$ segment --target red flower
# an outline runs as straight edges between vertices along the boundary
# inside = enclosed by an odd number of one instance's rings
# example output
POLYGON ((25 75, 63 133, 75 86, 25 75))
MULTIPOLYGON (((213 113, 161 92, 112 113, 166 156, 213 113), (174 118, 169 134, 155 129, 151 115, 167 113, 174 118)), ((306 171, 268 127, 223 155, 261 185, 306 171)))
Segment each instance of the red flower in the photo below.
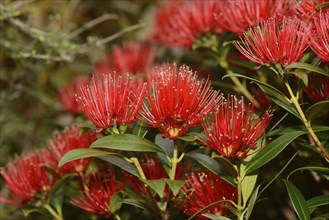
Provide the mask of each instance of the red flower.
POLYGON ((329 77, 322 75, 313 75, 308 79, 310 79, 308 87, 305 88, 306 92, 313 100, 317 102, 326 100, 329 96, 329 77))
POLYGON ((136 116, 142 104, 146 88, 145 84, 133 81, 129 75, 116 75, 113 73, 111 74, 94 76, 88 85, 80 87, 77 96, 77 101, 84 114, 98 127, 102 129, 112 127, 112 125, 124 124, 126 125, 131 123, 136 120, 136 116))
POLYGON ((221 101, 222 97, 219 92, 211 90, 211 86, 209 81, 198 81, 195 74, 186 66, 183 66, 179 68, 175 65, 166 65, 159 68, 155 68, 150 77, 149 82, 149 93, 147 94, 147 98, 140 112, 143 121, 153 127, 159 129, 164 136, 169 138, 174 139, 186 133, 189 128, 198 124, 202 120, 204 116, 208 114, 217 103, 221 101))
POLYGON ((81 190, 79 195, 71 197, 71 203, 80 208, 89 212, 110 217, 112 214, 109 209, 110 200, 113 194, 124 189, 124 185, 115 179, 115 174, 114 169, 101 169, 101 171, 93 172, 85 176, 83 176, 82 180, 84 185, 81 190))
POLYGON ((313 33, 310 34, 311 48, 314 52, 321 60, 325 62, 329 62, 329 10, 326 11, 328 12, 323 13, 321 12, 314 17, 313 24, 315 28, 313 33))
POLYGON ((58 176, 50 175, 49 170, 45 166, 49 163, 54 166, 55 164, 49 152, 45 150, 26 152, 21 155, 22 156, 16 158, 15 161, 11 162, 5 167, 1 170, 1 174, 4 179, 6 183, 6 186, 9 190, 11 194, 11 199, 1 195, 0 200, 2 202, 7 203, 21 207, 23 207, 25 203, 29 202, 33 202, 37 195, 42 194, 46 195, 52 187, 56 180, 58 176))
POLYGON ((153 62, 155 55, 155 48, 150 46, 145 43, 135 42, 129 42, 124 44, 120 47, 114 47, 113 52, 113 61, 114 67, 118 72, 123 73, 131 73, 133 74, 142 73, 144 74, 149 71, 153 62))
POLYGON ((258 109, 255 105, 255 109, 257 112, 261 111, 266 110, 271 106, 272 102, 270 98, 263 92, 260 90, 252 88, 251 92, 252 92, 254 98, 258 103, 259 105, 258 109))
POLYGON ((160 6, 156 13, 155 24, 155 31, 153 37, 154 41, 170 46, 191 49, 194 42, 198 37, 207 33, 221 33, 222 31, 215 21, 214 14, 217 7, 215 1, 206 0, 202 1, 198 0, 196 1, 169 1, 160 5, 160 6))
POLYGON ((217 21, 219 25, 232 32, 240 35, 248 28, 259 24, 259 23, 272 17, 276 17, 280 21, 284 15, 288 15, 292 13, 290 10, 293 6, 293 1, 271 0, 246 0, 234 1, 222 0, 218 2, 218 14, 214 15, 217 17, 217 21))
POLYGON ((232 96, 231 98, 217 107, 211 118, 205 121, 203 125, 205 134, 207 138, 202 144, 210 147, 217 151, 221 156, 236 158, 245 158, 250 150, 256 146, 256 142, 263 134, 273 114, 268 110, 260 119, 254 115, 254 107, 252 103, 246 106, 242 100, 238 100, 232 96))
POLYGON ((281 28, 277 27, 275 19, 269 19, 269 20, 262 22, 260 26, 249 29, 249 32, 244 33, 242 38, 240 38, 242 42, 234 42, 234 44, 239 51, 246 57, 252 61, 259 64, 278 63, 285 65, 298 61, 303 56, 303 52, 308 48, 308 35, 310 31, 309 27, 304 23, 297 20, 289 20, 285 19, 281 28))
MULTIPOLYGON (((64 154, 71 150, 79 148, 88 148, 96 139, 96 134, 88 131, 82 132, 80 127, 70 126, 72 127, 68 127, 63 133, 55 131, 53 140, 48 140, 48 144, 50 151, 57 162, 58 163, 64 154)), ((87 167, 92 159, 92 158, 83 159, 75 160, 66 164, 59 169, 59 172, 64 175, 68 173, 80 173, 84 171, 87 167)))
MULTIPOLYGON (((235 202, 237 198, 236 188, 220 178, 220 177, 207 170, 208 171, 200 171, 187 176, 186 183, 181 189, 185 196, 182 200, 181 207, 187 215, 191 216, 206 206, 218 201, 223 200, 230 200, 235 202)), ((207 213, 223 216, 227 213, 225 206, 230 206, 231 204, 227 202, 223 202, 212 206, 197 216, 196 219, 209 219, 201 215, 207 213)))
MULTIPOLYGON (((300 20, 307 21, 313 16, 317 13, 317 11, 316 7, 321 4, 326 2, 326 0, 302 0, 296 4, 296 14, 300 20)), ((322 10, 328 10, 327 8, 323 8, 322 10)))
POLYGON ((58 98, 62 106, 68 111, 75 115, 80 113, 81 111, 76 100, 76 96, 75 95, 78 89, 81 85, 85 85, 88 83, 88 79, 85 77, 78 77, 72 81, 67 85, 63 88, 59 90, 58 94, 58 98))

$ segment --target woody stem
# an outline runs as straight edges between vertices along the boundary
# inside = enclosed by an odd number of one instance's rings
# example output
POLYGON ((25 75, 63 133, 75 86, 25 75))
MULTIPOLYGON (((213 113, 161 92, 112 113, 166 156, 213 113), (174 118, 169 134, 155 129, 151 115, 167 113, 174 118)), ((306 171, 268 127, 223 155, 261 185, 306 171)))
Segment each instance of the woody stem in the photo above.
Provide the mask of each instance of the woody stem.
POLYGON ((299 114, 301 119, 309 133, 316 144, 320 149, 323 154, 324 154, 325 158, 329 161, 329 154, 323 146, 315 133, 311 125, 311 121, 307 120, 307 119, 298 101, 298 99, 294 94, 288 82, 286 81, 285 80, 285 85, 291 97, 290 99, 291 101, 294 105, 296 109, 299 114))

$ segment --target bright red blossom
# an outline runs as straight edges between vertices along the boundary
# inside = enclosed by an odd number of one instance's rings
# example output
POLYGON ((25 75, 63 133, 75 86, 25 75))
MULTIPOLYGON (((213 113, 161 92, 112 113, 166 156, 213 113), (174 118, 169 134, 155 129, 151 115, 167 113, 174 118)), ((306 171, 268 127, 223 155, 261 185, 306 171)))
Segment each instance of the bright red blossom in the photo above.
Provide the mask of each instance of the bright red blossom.
POLYGON ((80 113, 81 111, 78 106, 78 104, 76 100, 76 96, 75 95, 78 89, 81 85, 85 85, 89 82, 88 78, 84 77, 78 77, 73 80, 67 85, 59 90, 58 94, 58 98, 61 104, 66 110, 75 115, 80 113))
POLYGON ((103 129, 112 127, 115 121, 116 125, 123 124, 129 124, 136 120, 136 116, 142 104, 146 88, 145 84, 135 81, 128 75, 116 75, 113 73, 111 74, 94 76, 88 85, 80 87, 77 96, 77 101, 82 111, 97 127, 103 129))
POLYGON ((11 162, 5 167, 1 169, 1 174, 4 179, 6 183, 6 186, 9 190, 11 194, 11 198, 0 195, 0 201, 6 203, 18 206, 22 208, 26 202, 31 202, 35 199, 37 195, 41 193, 46 195, 52 187, 55 182, 58 176, 50 174, 48 169, 44 166, 49 165, 55 166, 55 163, 52 158, 49 152, 45 150, 40 150, 38 151, 32 151, 23 153, 21 156, 16 158, 15 161, 11 162))
MULTIPOLYGON (((71 150, 79 148, 88 148, 96 139, 96 133, 88 131, 82 132, 80 127, 74 126, 70 126, 63 132, 57 132, 59 131, 54 132, 54 138, 48 141, 48 145, 49 149, 56 161, 58 163, 64 154, 71 150)), ((66 164, 59 168, 59 172, 64 175, 68 173, 80 173, 84 171, 87 167, 90 162, 91 162, 92 158, 88 158, 82 159, 75 160, 66 164)))
POLYGON ((110 201, 113 194, 124 189, 124 184, 120 183, 114 178, 115 174, 114 169, 109 169, 107 170, 103 168, 99 171, 91 173, 83 177, 82 181, 83 181, 84 186, 81 190, 78 196, 71 197, 71 203, 80 208, 89 212, 94 213, 98 215, 103 215, 109 217, 113 214, 109 210, 110 201))
POLYGON ((315 30, 310 33, 311 48, 314 52, 321 60, 325 62, 329 62, 329 10, 326 11, 328 12, 323 13, 321 12, 316 15, 313 20, 314 29, 315 30))
POLYGON ((250 27, 258 25, 259 23, 272 17, 276 17, 278 21, 282 19, 284 15, 288 15, 292 13, 290 10, 293 6, 294 1, 270 0, 241 0, 237 1, 223 0, 219 0, 218 3, 218 14, 215 15, 219 24, 219 25, 232 32, 240 35, 241 34, 250 27))
POLYGON ((214 15, 217 5, 216 1, 206 0, 198 0, 194 1, 169 1, 161 4, 156 13, 155 24, 155 31, 153 37, 154 41, 170 46, 191 49, 194 42, 198 37, 207 33, 221 33, 222 29, 215 20, 214 15))
MULTIPOLYGON (((234 202, 237 200, 237 193, 236 188, 220 178, 220 177, 208 170, 206 171, 200 171, 196 173, 192 173, 186 177, 185 184, 181 190, 185 196, 182 200, 180 206, 187 215, 191 216, 206 206, 218 201, 223 200, 230 200, 234 202)), ((200 215, 207 213, 223 216, 227 213, 225 206, 230 206, 231 204, 227 202, 223 202, 212 206, 197 216, 196 219, 208 219, 207 217, 200 215)))
POLYGON ((144 122, 159 130, 164 136, 169 138, 174 139, 184 134, 192 127, 198 124, 202 120, 204 116, 210 112, 215 105, 221 101, 222 97, 219 92, 211 90, 211 85, 209 81, 198 81, 195 74, 186 66, 178 67, 175 65, 166 65, 159 68, 155 68, 150 77, 149 82, 149 93, 147 93, 147 98, 140 112, 141 118, 144 122))
POLYGON ((306 87, 305 88, 306 92, 313 100, 317 102, 326 100, 329 96, 329 77, 322 75, 312 75, 309 79, 309 85, 306 87))
MULTIPOLYGON (((324 3, 328 0, 302 0, 298 2, 295 7, 296 9, 296 14, 298 18, 304 21, 307 21, 313 17, 317 12, 317 11, 316 7, 323 3, 324 3)), ((329 11, 327 6, 321 9, 325 11, 329 11)))
POLYGON ((269 19, 269 20, 262 22, 260 26, 249 29, 249 32, 245 32, 241 38, 240 38, 242 42, 234 42, 234 44, 239 51, 247 58, 255 63, 266 64, 279 63, 283 65, 289 65, 290 63, 297 62, 303 56, 303 52, 308 48, 308 36, 310 29, 307 24, 298 20, 290 20, 284 19, 282 26, 279 28, 276 24, 275 19, 269 19))
POLYGON ((222 156, 234 158, 245 158, 250 150, 256 146, 257 141, 263 134, 272 116, 272 112, 268 111, 260 118, 254 115, 254 107, 252 103, 246 106, 243 100, 239 100, 232 96, 231 99, 224 102, 217 107, 212 115, 211 119, 206 120, 203 124, 204 132, 207 138, 202 144, 210 147, 217 151, 222 156))
POLYGON ((117 71, 121 73, 125 73, 130 72, 128 73, 136 74, 141 73, 145 75, 150 69, 153 63, 155 55, 155 48, 150 46, 145 43, 137 42, 128 42, 119 47, 114 47, 113 52, 113 61, 114 67, 117 71))

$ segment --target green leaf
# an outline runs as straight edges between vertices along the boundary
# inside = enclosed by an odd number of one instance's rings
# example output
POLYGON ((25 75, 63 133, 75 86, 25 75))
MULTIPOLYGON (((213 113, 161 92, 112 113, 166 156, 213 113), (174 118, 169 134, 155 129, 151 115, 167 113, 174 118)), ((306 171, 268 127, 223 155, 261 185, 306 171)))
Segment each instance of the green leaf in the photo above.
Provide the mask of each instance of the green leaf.
POLYGON ((114 154, 115 153, 99 150, 87 148, 78 148, 80 149, 75 149, 68 152, 62 157, 58 165, 58 167, 60 167, 69 162, 79 159, 87 158, 92 157, 104 155, 114 154))
POLYGON ((150 187, 162 198, 163 198, 164 188, 165 190, 166 180, 163 178, 161 179, 145 180, 141 179, 141 181, 142 181, 150 187))
POLYGON ((321 196, 317 196, 312 198, 308 200, 307 201, 307 205, 310 211, 311 214, 317 207, 327 205, 329 204, 329 195, 319 195, 321 196))
POLYGON ((48 194, 48 197, 51 199, 56 196, 57 191, 63 187, 61 186, 64 186, 71 178, 76 177, 79 175, 75 173, 71 173, 73 174, 68 174, 62 177, 56 181, 56 182, 51 189, 48 194))
POLYGON ((122 191, 119 191, 115 193, 111 196, 109 206, 109 210, 112 212, 110 213, 115 213, 119 211, 122 205, 123 199, 122 195, 122 191))
POLYGON ((293 171, 288 175, 287 179, 289 179, 292 174, 298 171, 309 170, 313 171, 318 172, 328 173, 329 175, 329 168, 325 167, 315 166, 306 166, 298 168, 293 171))
POLYGON ((104 148, 114 150, 130 151, 139 152, 151 152, 166 153, 163 149, 152 142, 144 138, 135 135, 129 134, 114 134, 112 135, 106 136, 99 139, 92 143, 90 147, 93 148, 104 148))
POLYGON ((251 196, 249 201, 247 210, 246 219, 247 220, 249 219, 251 215, 255 204, 258 197, 258 193, 259 191, 260 185, 258 185, 253 192, 251 196))
POLYGON ((293 63, 287 66, 286 65, 286 69, 296 68, 301 69, 308 70, 312 72, 314 72, 327 76, 329 76, 329 72, 317 66, 311 64, 305 63, 295 62, 297 63, 293 63))
POLYGON ((276 90, 273 90, 258 83, 256 83, 267 96, 274 102, 279 106, 286 110, 298 118, 300 118, 300 116, 294 106, 284 94, 280 92, 279 94, 276 90))
POLYGON ((49 213, 43 209, 41 208, 37 209, 39 208, 23 208, 22 210, 25 217, 27 217, 32 213, 36 212, 44 215, 49 216, 49 213))
POLYGON ((311 219, 314 220, 328 220, 329 218, 329 212, 327 213, 325 213, 317 216, 311 219))
POLYGON ((328 114, 329 110, 329 100, 324 101, 318 102, 309 107, 305 112, 305 115, 307 119, 311 121, 313 120, 321 117, 328 114))
POLYGON ((137 171, 136 167, 120 157, 113 155, 106 155, 102 156, 99 156, 97 157, 112 164, 120 168, 137 177, 139 177, 138 171, 137 171))
POLYGON ((163 138, 163 135, 161 134, 157 134, 155 138, 155 144, 159 146, 165 151, 166 151, 166 153, 169 157, 173 157, 174 141, 168 138, 163 138))
POLYGON ((217 155, 213 156, 213 158, 217 160, 225 169, 233 178, 236 178, 238 176, 238 172, 236 166, 231 163, 227 158, 217 155))
MULTIPOLYGON (((289 132, 302 131, 304 131, 306 135, 308 132, 308 131, 304 125, 302 126, 295 126, 280 128, 274 130, 268 133, 266 136, 270 136, 279 135, 285 134, 289 132)), ((312 127, 315 133, 319 132, 328 131, 329 131, 329 126, 317 125, 312 125, 312 127)))
POLYGON ((147 124, 146 124, 143 122, 139 120, 138 120, 133 129, 132 134, 136 135, 140 137, 143 137, 144 138, 148 131, 148 127, 147 124))
POLYGON ((305 199, 301 193, 296 186, 289 181, 287 180, 283 180, 286 186, 288 193, 289 196, 294 209, 298 216, 300 220, 310 220, 310 213, 305 199))
POLYGON ((266 164, 274 158, 290 144, 293 140, 302 135, 306 133, 302 131, 294 131, 296 132, 291 132, 283 135, 272 141, 257 153, 251 160, 247 165, 245 170, 246 174, 251 173, 251 172, 256 170, 266 164))
POLYGON ((266 189, 266 188, 270 186, 282 173, 288 166, 291 162, 298 154, 301 151, 299 151, 295 153, 290 159, 277 174, 263 187, 259 194, 260 196, 266 189))
POLYGON ((156 212, 156 210, 146 202, 143 200, 136 199, 132 198, 124 198, 122 201, 123 204, 127 204, 143 209, 147 210, 153 213, 154 215, 156 212))
POLYGON ((185 181, 179 180, 175 180, 165 179, 165 180, 169 186, 175 197, 177 195, 181 188, 185 185, 185 181))
POLYGON ((242 191, 242 196, 244 203, 248 203, 247 202, 251 194, 254 190, 255 185, 257 180, 258 175, 251 175, 249 176, 245 176, 242 181, 241 185, 242 191))
POLYGON ((191 157, 203 166, 205 167, 214 173, 218 175, 223 174, 221 173, 225 172, 223 168, 221 166, 216 160, 212 158, 207 155, 199 153, 194 152, 190 152, 184 155, 190 157, 191 157))
MULTIPOLYGON (((188 220, 192 220, 193 219, 203 212, 204 211, 211 207, 220 203, 227 202, 233 202, 229 200, 219 200, 221 201, 217 201, 206 206, 201 209, 195 213, 189 218, 188 219, 188 220)), ((227 206, 229 207, 226 207, 231 210, 231 209, 234 210, 236 209, 232 207, 227 206)))
POLYGON ((215 214, 206 213, 201 215, 204 216, 210 219, 215 220, 232 220, 230 218, 222 216, 215 215, 215 214))

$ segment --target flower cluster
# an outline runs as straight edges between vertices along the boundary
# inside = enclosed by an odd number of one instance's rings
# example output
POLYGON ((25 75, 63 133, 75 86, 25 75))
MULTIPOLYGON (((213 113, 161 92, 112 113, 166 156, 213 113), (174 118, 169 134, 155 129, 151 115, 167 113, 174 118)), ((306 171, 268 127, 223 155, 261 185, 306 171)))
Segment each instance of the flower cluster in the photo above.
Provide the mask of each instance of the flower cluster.
POLYGON ((155 21, 153 39, 154 41, 171 46, 175 46, 183 48, 191 49, 195 40, 202 35, 208 33, 220 33, 223 31, 221 27, 217 25, 214 15, 217 9, 217 5, 216 1, 206 0, 197 0, 195 1, 169 1, 162 4, 157 11, 155 21))
MULTIPOLYGON (((54 132, 54 138, 48 141, 48 146, 52 156, 56 161, 58 163, 64 154, 71 150, 79 148, 88 148, 92 142, 96 141, 96 133, 89 131, 81 131, 81 128, 76 126, 72 126, 67 128, 64 132, 57 132, 59 131, 54 132)), ((86 169, 92 158, 88 158, 84 159, 81 159, 70 162, 59 168, 59 173, 63 175, 70 173, 81 173, 86 169)))
POLYGON ((103 129, 113 127, 111 126, 122 124, 127 125, 136 120, 136 116, 142 104, 146 88, 144 84, 138 81, 134 81, 129 75, 116 75, 115 72, 111 74, 96 75, 93 77, 88 85, 81 85, 77 94, 77 101, 82 111, 98 128, 103 129))
POLYGON ((195 219, 210 219, 201 215, 206 213, 213 214, 219 216, 225 216, 227 212, 225 206, 229 206, 232 204, 228 200, 235 202, 237 199, 237 192, 236 188, 220 178, 220 177, 211 172, 212 171, 206 170, 208 171, 202 171, 196 172, 186 176, 185 184, 182 188, 183 199, 181 204, 179 204, 181 208, 187 214, 191 216, 205 207, 215 202, 224 201, 212 206, 198 215, 195 219))
POLYGON ((218 105, 214 112, 209 119, 203 123, 204 133, 208 139, 202 141, 202 144, 210 147, 217 151, 222 156, 233 158, 245 158, 250 150, 256 146, 257 141, 263 134, 272 116, 271 111, 267 111, 260 119, 254 113, 254 108, 253 104, 246 105, 243 100, 239 100, 233 96, 231 98, 218 105))
POLYGON ((76 115, 80 113, 81 112, 80 108, 79 108, 76 100, 76 96, 75 96, 78 90, 78 89, 81 85, 85 85, 88 83, 89 79, 85 77, 78 77, 73 80, 67 85, 59 90, 58 93, 58 99, 62 106, 68 111, 74 115, 76 115))
POLYGON ((108 217, 110 217, 112 214, 109 208, 111 198, 117 191, 122 191, 124 187, 123 183, 118 181, 115 177, 115 172, 112 167, 108 169, 103 168, 98 171, 93 172, 85 175, 82 179, 84 185, 81 190, 79 195, 71 197, 71 203, 80 208, 89 212, 108 217))
POLYGON ((306 93, 315 101, 317 102, 326 100, 329 96, 329 77, 322 75, 313 75, 311 76, 310 77, 310 81, 308 86, 306 87, 305 88, 306 93))
POLYGON ((211 111, 214 106, 222 100, 222 96, 216 91, 211 90, 211 86, 209 81, 198 81, 195 73, 194 73, 186 66, 177 67, 176 65, 166 65, 159 68, 155 68, 150 77, 149 82, 149 93, 147 93, 146 100, 140 112, 141 118, 144 122, 157 129, 166 137, 174 139, 184 134, 192 127, 196 125, 211 111))
POLYGON ((0 201, 6 203, 21 207, 22 207, 27 203, 32 203, 36 197, 40 194, 47 195, 50 190, 57 179, 57 175, 53 173, 49 172, 48 165, 55 167, 56 166, 55 162, 51 156, 50 152, 46 150, 32 150, 24 153, 14 161, 11 162, 5 167, 1 170, 1 174, 4 179, 6 183, 6 186, 10 192, 12 198, 7 198, 6 196, 0 195, 0 201))
POLYGON ((282 65, 288 65, 299 60, 308 46, 308 36, 310 32, 310 28, 306 23, 296 20, 284 19, 282 27, 280 29, 277 25, 276 19, 269 19, 269 20, 262 22, 260 26, 254 27, 249 29, 249 32, 244 33, 241 38, 241 42, 234 42, 234 44, 239 51, 246 57, 255 63, 264 64, 269 64, 278 63, 282 65))

